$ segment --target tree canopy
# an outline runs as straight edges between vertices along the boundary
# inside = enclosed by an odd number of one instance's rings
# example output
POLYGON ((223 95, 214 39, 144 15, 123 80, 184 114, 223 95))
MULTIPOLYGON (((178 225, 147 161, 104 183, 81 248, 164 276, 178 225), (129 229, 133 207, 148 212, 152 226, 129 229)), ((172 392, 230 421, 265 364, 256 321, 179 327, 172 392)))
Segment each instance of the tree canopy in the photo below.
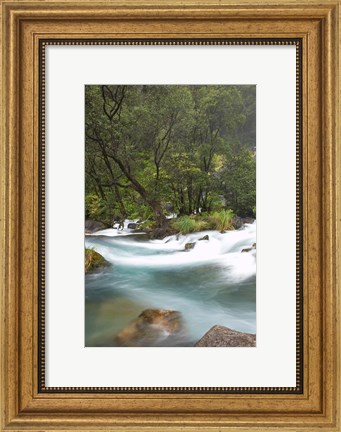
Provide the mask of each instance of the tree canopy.
POLYGON ((153 220, 158 227, 165 222, 167 213, 174 212, 180 215, 211 211, 228 208, 240 216, 251 216, 255 213, 256 195, 256 162, 255 157, 256 135, 256 86, 247 85, 87 85, 85 91, 85 132, 86 208, 87 216, 110 221, 114 215, 119 218, 136 217, 153 220))

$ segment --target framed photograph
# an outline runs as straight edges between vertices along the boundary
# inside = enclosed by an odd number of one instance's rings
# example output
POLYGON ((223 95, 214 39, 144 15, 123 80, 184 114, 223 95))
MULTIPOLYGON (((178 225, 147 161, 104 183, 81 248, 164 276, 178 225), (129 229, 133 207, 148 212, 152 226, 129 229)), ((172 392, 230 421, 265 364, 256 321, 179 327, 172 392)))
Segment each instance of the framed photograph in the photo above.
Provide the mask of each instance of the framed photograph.
POLYGON ((311 430, 340 431, 340 289, 338 260, 340 207, 339 77, 339 2, 308 1, 301 3, 208 2, 62 2, 2 0, 3 104, 1 151, 1 200, 2 324, 2 430, 194 430, 311 430))

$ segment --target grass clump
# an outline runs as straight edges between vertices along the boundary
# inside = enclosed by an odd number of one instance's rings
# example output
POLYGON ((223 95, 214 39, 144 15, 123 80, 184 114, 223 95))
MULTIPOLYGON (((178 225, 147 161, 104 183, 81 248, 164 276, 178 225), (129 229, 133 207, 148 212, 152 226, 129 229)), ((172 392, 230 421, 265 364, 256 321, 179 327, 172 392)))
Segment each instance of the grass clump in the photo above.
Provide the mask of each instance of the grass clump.
POLYGON ((195 220, 189 216, 181 216, 176 219, 172 221, 172 226, 174 229, 182 234, 187 234, 196 231, 196 227, 197 225, 195 220))
POLYGON ((234 215, 232 210, 230 209, 226 209, 228 210, 223 210, 215 212, 209 216, 210 224, 213 228, 223 233, 227 230, 233 229, 232 220, 234 215))
POLYGON ((85 252, 85 273, 87 273, 91 271, 105 267, 109 264, 108 263, 104 258, 104 257, 94 250, 92 249, 87 249, 86 247, 85 252))
POLYGON ((206 230, 210 228, 209 226, 209 222, 207 220, 201 219, 196 219, 196 230, 194 231, 202 231, 206 230))
POLYGON ((194 232, 196 232, 208 229, 208 222, 202 219, 197 219, 193 216, 181 216, 172 221, 172 228, 178 232, 182 234, 186 234, 194 232))
POLYGON ((232 218, 233 220, 234 215, 233 211, 229 209, 225 210, 222 210, 211 213, 204 213, 200 215, 185 216, 181 216, 176 219, 172 220, 171 227, 176 231, 182 234, 187 234, 207 230, 217 230, 223 233, 227 230, 233 229, 232 218))

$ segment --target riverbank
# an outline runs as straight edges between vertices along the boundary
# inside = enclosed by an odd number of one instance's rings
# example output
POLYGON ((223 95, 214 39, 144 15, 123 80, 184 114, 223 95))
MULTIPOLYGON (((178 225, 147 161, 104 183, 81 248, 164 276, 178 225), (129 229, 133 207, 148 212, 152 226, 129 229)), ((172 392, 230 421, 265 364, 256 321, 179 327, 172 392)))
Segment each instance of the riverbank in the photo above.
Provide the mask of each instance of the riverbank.
POLYGON ((87 219, 85 222, 85 235, 91 235, 97 233, 97 235, 110 235, 128 233, 143 233, 147 235, 149 239, 157 239, 161 240, 169 236, 177 234, 186 234, 204 231, 205 230, 218 230, 222 232, 241 229, 246 224, 253 224, 256 219, 249 217, 245 217, 233 216, 229 219, 221 211, 216 213, 204 215, 182 216, 175 218, 169 219, 162 228, 153 226, 152 224, 147 224, 139 219, 126 219, 120 222, 115 222, 111 228, 107 223, 87 219))

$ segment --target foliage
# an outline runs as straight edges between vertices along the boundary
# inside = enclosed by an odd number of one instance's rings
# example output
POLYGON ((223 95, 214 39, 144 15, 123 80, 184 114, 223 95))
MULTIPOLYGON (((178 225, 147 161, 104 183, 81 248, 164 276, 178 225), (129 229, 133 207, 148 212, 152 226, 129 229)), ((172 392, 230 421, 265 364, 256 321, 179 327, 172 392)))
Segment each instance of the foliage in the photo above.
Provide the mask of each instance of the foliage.
POLYGON ((201 231, 206 230, 210 228, 209 223, 209 221, 201 219, 196 219, 196 230, 194 231, 201 231))
POLYGON ((232 209, 237 214, 241 216, 253 216, 256 200, 256 161, 254 153, 246 149, 242 149, 237 152, 231 153, 221 174, 221 177, 223 181, 222 189, 224 192, 225 202, 226 206, 232 209))
POLYGON ((232 220, 234 215, 232 210, 228 209, 229 210, 222 210, 211 213, 204 213, 200 215, 194 216, 182 216, 172 221, 172 228, 178 232, 182 234, 186 234, 210 229, 218 230, 222 233, 227 230, 232 229, 232 220))
POLYGON ((110 212, 110 208, 105 200, 97 195, 93 193, 85 195, 85 214, 86 218, 93 219, 97 221, 103 221, 101 222, 111 223, 112 219, 112 213, 110 212))
MULTIPOLYGON (((255 86, 196 85, 87 85, 85 93, 86 141, 85 145, 86 189, 86 216, 99 220, 111 221, 113 216, 153 220, 155 227, 167 225, 166 215, 169 210, 166 205, 181 216, 188 216, 200 212, 214 212, 228 208, 241 216, 252 215, 255 204, 255 119, 256 111, 255 86)), ((179 222, 190 230, 193 219, 179 222)), ((213 223, 206 219, 205 224, 213 223)))
POLYGON ((197 232, 209 229, 210 227, 210 221, 201 217, 187 216, 182 216, 173 220, 171 225, 174 230, 183 234, 187 234, 193 232, 197 232))
POLYGON ((146 220, 142 222, 141 222, 138 227, 139 230, 149 229, 153 229, 155 226, 155 222, 152 220, 146 220))
POLYGON ((172 221, 172 228, 178 232, 182 234, 187 234, 192 232, 196 232, 208 229, 209 226, 207 221, 206 221, 201 218, 196 218, 193 216, 182 216, 172 221))
POLYGON ((186 234, 197 231, 197 223, 195 219, 189 216, 182 216, 172 221, 172 226, 174 229, 182 234, 186 234))
POLYGON ((223 233, 227 230, 232 229, 232 220, 234 215, 232 209, 227 209, 229 210, 222 210, 218 212, 214 212, 213 214, 209 216, 209 218, 214 228, 214 229, 218 230, 222 233, 223 233))
POLYGON ((102 268, 108 265, 107 261, 97 252, 95 250, 86 248, 85 251, 85 271, 86 273, 94 270, 102 268))

